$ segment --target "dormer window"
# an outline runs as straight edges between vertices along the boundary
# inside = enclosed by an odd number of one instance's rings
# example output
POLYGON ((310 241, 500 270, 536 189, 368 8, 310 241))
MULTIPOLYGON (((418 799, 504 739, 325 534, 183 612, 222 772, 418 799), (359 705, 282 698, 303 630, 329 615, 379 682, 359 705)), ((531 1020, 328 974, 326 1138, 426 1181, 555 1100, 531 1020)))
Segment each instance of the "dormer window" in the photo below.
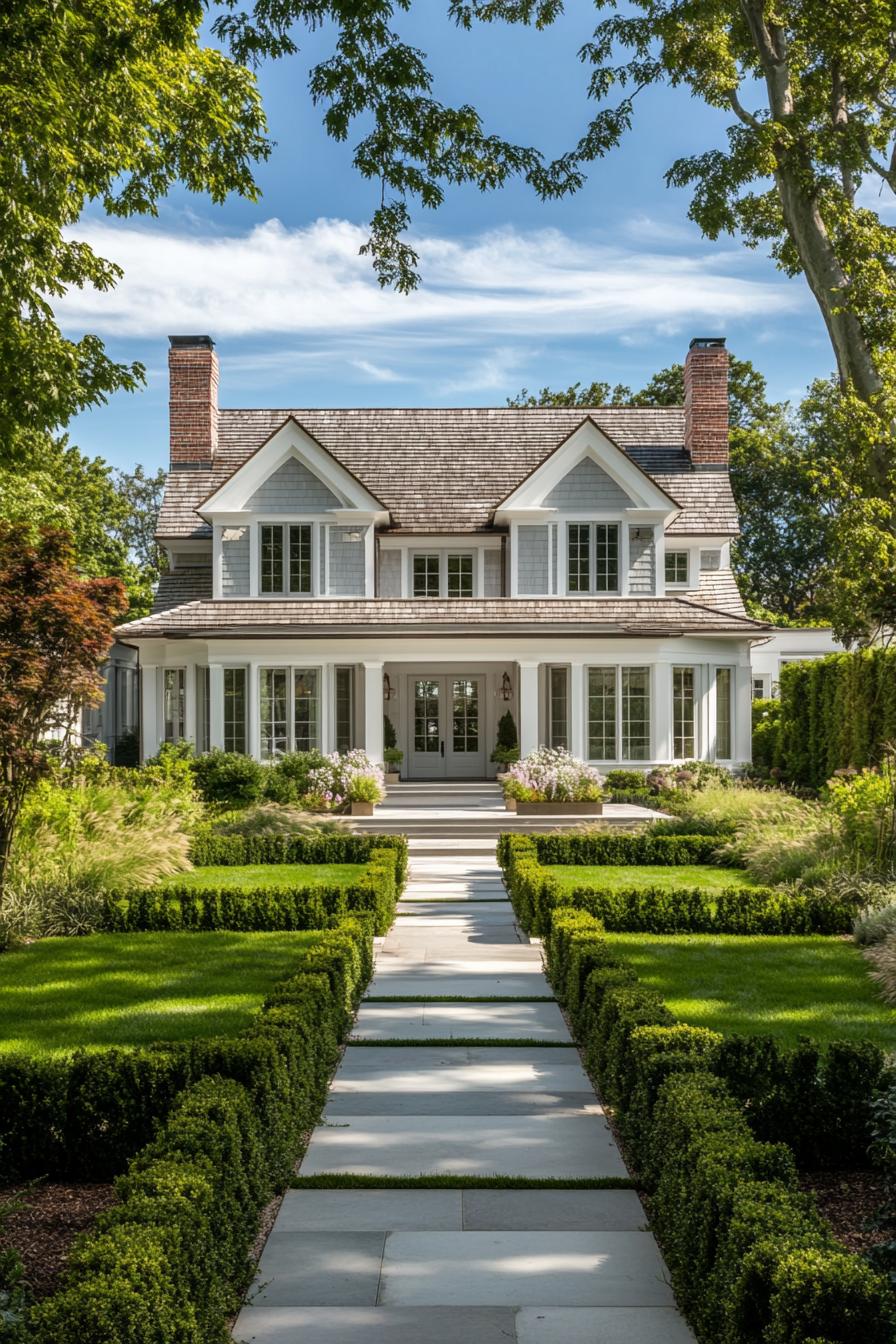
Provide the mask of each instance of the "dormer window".
POLYGON ((267 595, 311 596, 312 592, 312 524, 261 524, 260 529, 260 592, 267 595))
POLYGON ((687 586, 689 578, 689 552, 685 550, 667 550, 665 556, 665 581, 667 585, 674 585, 687 586))
POLYGON ((470 553, 439 552, 413 554, 411 565, 412 577, 412 595, 417 598, 471 598, 475 595, 474 556, 470 553))
POLYGON ((619 525, 614 523, 569 523, 567 533, 567 557, 568 593, 573 594, 611 594, 619 592, 619 525))

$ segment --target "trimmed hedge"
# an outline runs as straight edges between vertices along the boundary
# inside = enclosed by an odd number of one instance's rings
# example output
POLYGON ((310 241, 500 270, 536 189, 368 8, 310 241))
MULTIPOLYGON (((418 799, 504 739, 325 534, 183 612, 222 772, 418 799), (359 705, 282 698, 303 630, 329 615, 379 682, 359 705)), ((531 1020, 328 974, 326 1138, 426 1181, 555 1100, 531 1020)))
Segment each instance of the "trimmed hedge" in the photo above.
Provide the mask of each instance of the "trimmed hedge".
MULTIPOLYGON (((526 838, 532 841, 539 862, 546 865, 640 865, 673 866, 697 864, 720 863, 716 853, 720 842, 718 836, 708 835, 633 833, 607 831, 599 833, 574 835, 559 833, 536 834, 526 838)), ((505 834, 499 838, 499 862, 504 862, 502 851, 507 849, 512 841, 521 837, 505 834)))
POLYGON ((860 768, 879 764, 885 744, 896 739, 896 649, 879 647, 829 655, 824 658, 790 664, 780 670, 780 717, 773 765, 780 768, 788 780, 818 788, 839 769, 849 767, 860 768))
MULTIPOLYGON (((322 862, 362 862, 367 871, 351 885, 263 886, 252 889, 210 885, 206 889, 169 882, 165 886, 137 891, 123 898, 109 899, 103 921, 103 932, 171 931, 176 930, 209 931, 221 930, 256 931, 324 929, 347 915, 368 914, 374 916, 376 934, 385 935, 392 923, 403 880, 406 851, 391 845, 369 849, 366 859, 318 860, 322 862)), ((311 859, 300 859, 295 862, 319 862, 311 859)), ((245 862, 271 862, 252 858, 245 862)), ((275 862, 294 862, 291 858, 275 862)), ((243 837, 224 837, 239 840, 243 837)))
POLYGON ((182 1091, 208 1075, 232 1080, 246 1090, 258 1115, 267 1118, 268 1143, 282 1164, 294 1152, 296 1134, 316 1117, 341 1040, 372 971, 372 925, 369 917, 344 920, 338 928, 321 932, 319 940, 297 952, 295 974, 272 990, 252 1024, 238 1035, 134 1049, 112 1049, 95 1053, 80 1051, 65 1059, 0 1059, 0 1146, 5 1180, 16 1181, 46 1175, 84 1180, 104 1180, 119 1172, 138 1149, 151 1140, 182 1091), (288 1090, 290 1109, 303 1123, 284 1122, 281 1096, 288 1090))
POLYGON ((248 836, 207 833, 195 837, 191 849, 191 860, 198 867, 285 864, 367 863, 376 849, 395 850, 396 880, 401 887, 406 880, 408 851, 407 838, 401 835, 363 835, 346 832, 320 835, 268 835, 248 836))
MULTIPOLYGON (((543 937, 556 907, 581 909, 598 918, 609 932, 765 934, 769 935, 836 934, 850 931, 857 910, 851 900, 822 891, 799 893, 770 887, 732 887, 716 893, 689 886, 675 889, 649 888, 614 889, 591 885, 572 889, 559 882, 539 855, 541 849, 553 855, 555 846, 540 846, 538 841, 559 839, 565 842, 560 851, 565 856, 589 852, 591 837, 536 837, 504 835, 499 842, 499 858, 516 916, 526 931, 543 937)), ((661 836, 655 840, 704 841, 709 837, 661 836)), ((592 861, 575 857, 574 864, 592 861)), ((676 859, 676 863, 693 861, 676 859)))
POLYGON ((803 1167, 848 1168, 865 1164, 872 1135, 872 1098, 888 1077, 884 1052, 867 1042, 840 1042, 820 1047, 807 1040, 794 1049, 781 1045, 772 1036, 724 1036, 711 1030, 679 1024, 658 994, 642 986, 633 968, 615 954, 599 921, 583 911, 555 910, 545 942, 549 972, 557 996, 575 1022, 587 1059, 608 1098, 629 1113, 624 1125, 639 1133, 644 1105, 649 1109, 670 1066, 706 1069, 724 1081, 731 1095, 743 1104, 755 1137, 789 1144, 803 1167))
POLYGON ((729 1086, 744 1063, 744 1053, 713 1032, 676 1023, 657 995, 641 987, 631 969, 615 961, 598 921, 582 911, 555 910, 545 943, 550 977, 574 1020, 577 1036, 606 1099, 613 1103, 630 1154, 652 1193, 651 1210, 679 1303, 704 1344, 888 1344, 892 1339, 894 1301, 887 1280, 840 1246, 810 1200, 798 1193, 793 1153, 781 1139, 801 1141, 813 1126, 809 1114, 821 1099, 828 1109, 827 1156, 851 1160, 864 1152, 868 1134, 857 1134, 857 1091, 868 1098, 884 1067, 881 1053, 862 1046, 833 1047, 811 1077, 801 1065, 792 1072, 792 1090, 777 1074, 784 1055, 775 1055, 773 1042, 753 1042, 754 1090, 743 1107, 729 1086), (781 1132, 761 1137, 755 1132, 762 1084, 781 1132), (836 1117, 839 1104, 850 1108, 846 1125, 836 1117))

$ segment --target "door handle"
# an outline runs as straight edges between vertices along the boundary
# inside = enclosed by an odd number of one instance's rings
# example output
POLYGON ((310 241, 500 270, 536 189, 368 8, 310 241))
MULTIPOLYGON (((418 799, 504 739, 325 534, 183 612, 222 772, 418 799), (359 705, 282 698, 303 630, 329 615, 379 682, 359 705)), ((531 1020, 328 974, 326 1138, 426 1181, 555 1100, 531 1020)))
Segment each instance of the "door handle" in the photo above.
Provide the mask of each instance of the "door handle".
POLYGON ((440 740, 440 755, 444 758, 445 751, 444 748, 444 740, 440 740))

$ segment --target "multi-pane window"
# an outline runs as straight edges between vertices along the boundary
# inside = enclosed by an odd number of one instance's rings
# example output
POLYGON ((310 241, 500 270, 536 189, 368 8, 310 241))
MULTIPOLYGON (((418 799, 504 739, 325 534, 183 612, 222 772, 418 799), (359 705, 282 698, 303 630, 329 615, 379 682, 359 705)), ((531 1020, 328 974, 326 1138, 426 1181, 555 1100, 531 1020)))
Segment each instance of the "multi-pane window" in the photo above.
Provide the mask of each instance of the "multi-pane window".
POLYGON ((615 667, 588 668, 587 696, 588 700, 588 757, 595 760, 616 760, 617 671, 615 667))
POLYGON ((282 668, 261 670, 259 682, 260 712, 260 746, 262 760, 273 760, 287 753, 289 746, 289 670, 282 668))
POLYGON ((478 683, 472 679, 454 679, 452 685, 452 748, 454 753, 476 753, 479 749, 479 708, 478 683))
POLYGON ((224 706, 223 741, 226 752, 246 753, 246 668, 225 668, 223 672, 224 706))
POLYGON ((347 751, 352 748, 354 731, 354 687, 353 668, 349 666, 335 668, 335 745, 337 751, 347 751))
POLYGON ((695 755, 695 676, 693 667, 673 667, 673 756, 677 759, 692 759, 695 755))
POLYGON ((440 685, 439 681, 421 679, 414 682, 414 750, 419 753, 434 754, 440 752, 440 714, 439 697, 440 685))
POLYGON ((619 588, 619 528, 618 524, 598 523, 576 523, 568 525, 567 540, 567 588, 570 593, 616 593, 619 588))
POLYGON ((723 760, 730 760, 732 755, 732 669, 728 667, 716 668, 716 758, 723 760))
POLYGON ((201 753, 208 752, 210 744, 210 676, 209 667, 196 667, 195 693, 196 697, 196 752, 201 753))
POLYGON ((319 739, 319 710, 318 671, 314 669, 293 669, 294 737, 294 751, 307 752, 317 747, 319 739))
POLYGON ((163 673, 163 707, 164 741, 169 742, 177 742, 183 739, 185 731, 185 668, 164 668, 163 673))
POLYGON ((764 676, 760 676, 752 678, 752 698, 755 699, 765 698, 767 694, 766 687, 766 681, 764 676))
POLYGON ((689 554, 687 550, 677 551, 671 551, 667 550, 665 556, 665 581, 667 585, 687 585, 689 577, 689 554))
POLYGON ((312 591, 312 524, 262 524, 260 528, 260 589, 263 594, 311 595, 312 591))
POLYGON ((621 672, 621 737, 622 745, 621 758, 625 760, 649 760, 650 754, 650 667, 622 667, 621 672))
POLYGON ((549 672, 549 713, 550 745, 554 748, 569 749, 569 714, 568 669, 564 667, 550 667, 549 672))
POLYGON ((440 556, 436 554, 418 554, 413 557, 413 597, 429 598, 440 596, 440 556))
POLYGON ((473 555, 458 555, 448 554, 447 559, 447 596, 454 598, 468 598, 474 596, 473 579, 473 555))

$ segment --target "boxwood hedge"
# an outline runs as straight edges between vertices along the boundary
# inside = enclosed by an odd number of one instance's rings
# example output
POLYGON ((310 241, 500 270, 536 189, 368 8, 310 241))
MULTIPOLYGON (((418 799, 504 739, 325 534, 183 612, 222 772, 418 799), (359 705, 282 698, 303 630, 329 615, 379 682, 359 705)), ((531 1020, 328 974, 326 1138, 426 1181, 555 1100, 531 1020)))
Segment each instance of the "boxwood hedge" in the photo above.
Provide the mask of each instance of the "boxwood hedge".
POLYGON ((805 1051, 795 1067, 771 1042, 729 1043, 713 1032, 676 1023, 657 995, 640 986, 632 970, 615 960, 598 921, 583 911, 555 910, 545 940, 549 975, 574 1021, 577 1036, 604 1096, 614 1107, 630 1156, 651 1192, 651 1213, 671 1274, 676 1296, 703 1344, 822 1344, 886 1344, 893 1338, 894 1302, 890 1285, 859 1257, 844 1250, 808 1199, 798 1193, 792 1144, 809 1162, 862 1160, 867 1143, 867 1103, 883 1072, 883 1055, 871 1047, 846 1045, 815 1053, 813 1070, 807 1069, 805 1051), (749 1110, 736 1098, 737 1089, 749 1090, 749 1110))

